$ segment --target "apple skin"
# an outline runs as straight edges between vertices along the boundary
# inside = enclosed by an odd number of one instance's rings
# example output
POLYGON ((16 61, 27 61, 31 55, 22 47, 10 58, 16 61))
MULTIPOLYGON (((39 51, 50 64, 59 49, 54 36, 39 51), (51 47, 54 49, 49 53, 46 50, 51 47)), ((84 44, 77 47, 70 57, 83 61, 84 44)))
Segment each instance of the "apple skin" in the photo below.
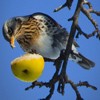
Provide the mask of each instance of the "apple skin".
POLYGON ((30 53, 26 54, 13 60, 11 63, 11 68, 13 73, 15 77, 22 81, 27 82, 33 82, 37 80, 41 75, 43 71, 44 67, 44 60, 42 56, 38 54, 28 54, 30 53))

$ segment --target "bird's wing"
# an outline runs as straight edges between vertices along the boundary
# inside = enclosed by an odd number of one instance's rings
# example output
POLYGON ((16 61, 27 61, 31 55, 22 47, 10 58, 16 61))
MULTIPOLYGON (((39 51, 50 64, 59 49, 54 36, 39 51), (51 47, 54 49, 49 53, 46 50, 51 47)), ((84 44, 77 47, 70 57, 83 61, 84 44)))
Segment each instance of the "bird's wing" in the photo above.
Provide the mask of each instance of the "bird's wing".
POLYGON ((57 27, 61 28, 62 26, 57 23, 53 18, 46 14, 39 12, 32 14, 31 16, 35 17, 33 16, 38 15, 44 16, 52 21, 57 27))
MULTIPOLYGON (((66 36, 69 37, 69 34, 65 28, 64 28, 53 19, 53 18, 46 14, 39 12, 35 13, 33 13, 33 14, 28 16, 31 18, 33 18, 35 16, 39 16, 39 15, 44 17, 48 19, 46 20, 50 20, 52 23, 52 25, 53 23, 55 27, 56 25, 57 29, 57 32, 54 34, 53 35, 54 36, 58 37, 59 40, 65 39, 66 36)), ((79 46, 74 39, 73 44, 76 46, 74 47, 79 47, 79 46)), ((50 34, 47 35, 52 35, 51 32, 50 34)))

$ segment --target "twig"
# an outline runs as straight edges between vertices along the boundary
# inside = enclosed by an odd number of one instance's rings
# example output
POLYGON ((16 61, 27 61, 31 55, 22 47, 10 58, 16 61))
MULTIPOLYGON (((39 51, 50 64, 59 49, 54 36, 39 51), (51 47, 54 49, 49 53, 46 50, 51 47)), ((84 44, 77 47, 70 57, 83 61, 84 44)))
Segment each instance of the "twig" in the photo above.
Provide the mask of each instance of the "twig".
MULTIPOLYGON (((88 5, 89 9, 88 10, 86 9, 82 6, 81 10, 84 14, 91 22, 95 28, 95 33, 97 33, 97 36, 96 37, 100 39, 100 31, 98 27, 98 25, 94 19, 92 18, 90 13, 93 13, 99 16, 100 16, 100 12, 96 11, 92 8, 92 6, 90 2, 84 2, 82 3, 88 5)), ((93 35, 92 34, 92 36, 93 36, 93 35)))
POLYGON ((89 39, 91 37, 95 36, 95 35, 97 32, 97 30, 95 30, 91 33, 90 34, 84 33, 80 27, 79 26, 79 25, 76 26, 78 33, 77 31, 76 38, 79 38, 79 35, 83 35, 85 38, 89 39))
POLYGON ((77 84, 75 85, 78 86, 87 86, 85 87, 90 88, 94 90, 98 90, 97 89, 95 86, 91 85, 86 81, 82 82, 81 81, 77 84))
POLYGON ((57 12, 66 7, 68 7, 68 9, 72 9, 71 8, 73 1, 74 0, 66 0, 66 2, 62 5, 55 9, 54 8, 54 12, 57 12))
POLYGON ((66 3, 64 3, 64 4, 55 9, 54 8, 54 12, 57 12, 65 7, 66 7, 66 3))
POLYGON ((70 80, 68 80, 68 83, 71 85, 77 96, 77 99, 75 100, 83 100, 83 99, 80 94, 80 93, 77 88, 78 87, 74 84, 75 83, 70 80))

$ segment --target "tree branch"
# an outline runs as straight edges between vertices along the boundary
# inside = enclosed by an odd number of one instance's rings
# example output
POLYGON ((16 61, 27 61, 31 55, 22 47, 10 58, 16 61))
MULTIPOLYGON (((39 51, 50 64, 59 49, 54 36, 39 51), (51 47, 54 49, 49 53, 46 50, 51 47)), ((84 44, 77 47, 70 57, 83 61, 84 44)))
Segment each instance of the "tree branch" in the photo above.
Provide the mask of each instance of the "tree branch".
POLYGON ((71 8, 73 1, 74 0, 66 0, 66 2, 62 5, 55 9, 54 8, 54 12, 57 12, 66 7, 68 7, 68 9, 72 9, 71 8))
POLYGON ((94 19, 92 18, 91 13, 93 13, 99 16, 100 16, 100 12, 94 10, 90 2, 84 0, 83 4, 88 5, 89 9, 85 9, 82 5, 81 10, 86 17, 90 20, 93 25, 95 29, 94 33, 93 31, 92 34, 86 36, 88 36, 88 38, 89 38, 93 36, 97 33, 97 36, 96 37, 100 39, 100 31, 98 27, 98 25, 94 19))
MULTIPOLYGON (((36 86, 37 86, 41 87, 44 86, 51 89, 50 90, 50 91, 47 97, 43 99, 40 100, 50 100, 50 99, 52 96, 54 92, 55 88, 55 85, 58 81, 58 86, 57 90, 60 94, 64 95, 65 86, 66 84, 70 84, 74 91, 75 91, 76 95, 76 99, 79 100, 83 100, 83 98, 81 96, 79 90, 78 92, 78 87, 80 86, 84 86, 90 88, 94 89, 92 90, 96 90, 98 89, 94 86, 89 84, 87 81, 83 82, 80 81, 80 82, 76 84, 71 80, 69 78, 66 72, 67 66, 69 55, 71 53, 71 49, 74 38, 74 37, 76 33, 77 30, 78 32, 76 36, 78 38, 81 34, 87 38, 87 39, 93 36, 97 33, 98 33, 97 36, 100 39, 99 30, 98 25, 91 16, 90 13, 93 13, 99 16, 100 16, 100 12, 98 12, 94 10, 93 9, 91 3, 86 1, 87 0, 78 0, 77 6, 74 14, 68 21, 72 21, 72 24, 70 32, 68 41, 65 52, 61 52, 61 54, 59 58, 55 61, 50 59, 45 58, 44 57, 45 61, 51 62, 55 62, 54 63, 56 70, 52 78, 49 82, 36 82, 38 81, 33 82, 31 86, 28 87, 24 90, 29 90, 31 87, 32 89, 36 86), (90 20, 93 25, 94 25, 95 29, 91 34, 87 34, 84 32, 82 30, 78 24, 78 20, 80 12, 83 12, 86 17, 90 20), (83 7, 83 5, 86 5, 84 4, 88 5, 89 9, 88 10, 83 7)), ((73 1, 74 0, 66 0, 66 3, 59 7, 54 10, 56 12, 62 9, 67 6, 70 9, 72 5, 73 1)))

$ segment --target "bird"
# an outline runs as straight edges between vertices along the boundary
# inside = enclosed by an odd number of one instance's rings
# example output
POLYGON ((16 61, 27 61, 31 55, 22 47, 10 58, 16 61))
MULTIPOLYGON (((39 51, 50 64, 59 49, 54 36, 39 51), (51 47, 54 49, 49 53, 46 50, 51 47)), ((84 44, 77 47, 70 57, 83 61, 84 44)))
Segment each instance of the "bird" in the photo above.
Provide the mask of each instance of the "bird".
MULTIPOLYGON (((24 52, 30 53, 34 53, 35 52, 42 55, 45 59, 46 58, 50 59, 55 60, 60 57, 61 51, 64 51, 68 42, 69 35, 68 31, 59 24, 50 16, 44 13, 40 12, 37 12, 29 15, 13 17, 7 20, 3 25, 2 29, 3 35, 5 40, 9 42, 11 47, 14 48, 15 46, 15 41, 17 41, 24 52)), ((90 69, 94 67, 95 65, 95 63, 82 55, 77 49, 79 48, 79 46, 74 39, 73 42, 70 54, 69 55, 69 60, 71 60, 75 62, 83 68, 86 69, 90 69)))

